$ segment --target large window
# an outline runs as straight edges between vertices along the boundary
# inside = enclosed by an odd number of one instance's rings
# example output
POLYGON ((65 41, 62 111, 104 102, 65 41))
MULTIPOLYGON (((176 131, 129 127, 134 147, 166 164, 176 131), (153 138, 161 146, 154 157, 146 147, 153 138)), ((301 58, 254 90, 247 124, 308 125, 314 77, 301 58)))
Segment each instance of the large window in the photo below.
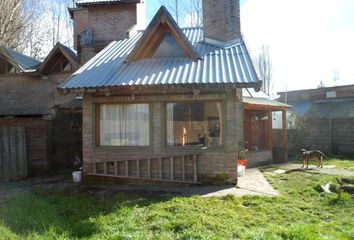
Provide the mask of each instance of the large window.
POLYGON ((149 104, 103 104, 99 106, 99 140, 100 146, 148 146, 150 143, 149 130, 150 132, 149 115, 149 104))
POLYGON ((192 103, 169 103, 166 105, 167 119, 167 146, 218 146, 222 145, 223 133, 223 125, 222 102, 194 102, 192 103))

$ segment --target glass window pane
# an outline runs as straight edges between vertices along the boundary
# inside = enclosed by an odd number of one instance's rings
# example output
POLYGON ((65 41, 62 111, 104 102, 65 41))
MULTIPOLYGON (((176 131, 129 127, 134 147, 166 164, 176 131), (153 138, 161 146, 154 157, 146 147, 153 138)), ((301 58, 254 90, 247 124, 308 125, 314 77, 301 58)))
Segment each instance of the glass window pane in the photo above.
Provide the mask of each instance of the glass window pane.
POLYGON ((100 146, 149 146, 149 104, 105 104, 100 106, 100 146))
POLYGON ((222 114, 222 102, 197 102, 195 103, 169 103, 166 105, 167 119, 166 128, 167 126, 167 146, 218 146, 222 144, 222 127, 223 123, 222 114))

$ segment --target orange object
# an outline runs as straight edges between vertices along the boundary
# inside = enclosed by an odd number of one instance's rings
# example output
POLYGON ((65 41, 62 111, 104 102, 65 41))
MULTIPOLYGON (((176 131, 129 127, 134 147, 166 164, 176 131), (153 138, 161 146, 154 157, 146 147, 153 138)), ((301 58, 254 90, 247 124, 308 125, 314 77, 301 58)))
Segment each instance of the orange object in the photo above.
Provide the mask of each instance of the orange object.
POLYGON ((237 164, 247 167, 248 161, 246 160, 237 160, 237 164))

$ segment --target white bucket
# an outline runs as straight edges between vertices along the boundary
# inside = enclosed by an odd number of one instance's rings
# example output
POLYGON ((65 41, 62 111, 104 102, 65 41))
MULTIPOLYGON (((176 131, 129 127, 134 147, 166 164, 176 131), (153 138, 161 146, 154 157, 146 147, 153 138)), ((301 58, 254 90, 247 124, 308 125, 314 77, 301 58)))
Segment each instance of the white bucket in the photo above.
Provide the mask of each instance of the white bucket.
POLYGON ((245 175, 245 170, 246 170, 245 166, 241 165, 237 165, 237 173, 238 177, 246 176, 245 175))
POLYGON ((80 183, 82 178, 82 172, 80 171, 74 171, 76 172, 72 172, 73 180, 74 183, 80 183))

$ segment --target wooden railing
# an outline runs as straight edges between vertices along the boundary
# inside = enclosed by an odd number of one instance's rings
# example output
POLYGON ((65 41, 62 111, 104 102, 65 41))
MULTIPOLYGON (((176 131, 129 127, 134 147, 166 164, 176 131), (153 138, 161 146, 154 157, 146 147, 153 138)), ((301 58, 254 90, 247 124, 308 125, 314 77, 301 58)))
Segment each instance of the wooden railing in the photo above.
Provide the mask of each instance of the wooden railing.
POLYGON ((199 154, 194 153, 194 154, 177 155, 169 156, 154 156, 123 160, 113 160, 96 162, 92 163, 92 173, 88 175, 94 176, 109 177, 122 178, 129 179, 150 180, 168 182, 193 183, 198 183, 198 158, 199 154))

